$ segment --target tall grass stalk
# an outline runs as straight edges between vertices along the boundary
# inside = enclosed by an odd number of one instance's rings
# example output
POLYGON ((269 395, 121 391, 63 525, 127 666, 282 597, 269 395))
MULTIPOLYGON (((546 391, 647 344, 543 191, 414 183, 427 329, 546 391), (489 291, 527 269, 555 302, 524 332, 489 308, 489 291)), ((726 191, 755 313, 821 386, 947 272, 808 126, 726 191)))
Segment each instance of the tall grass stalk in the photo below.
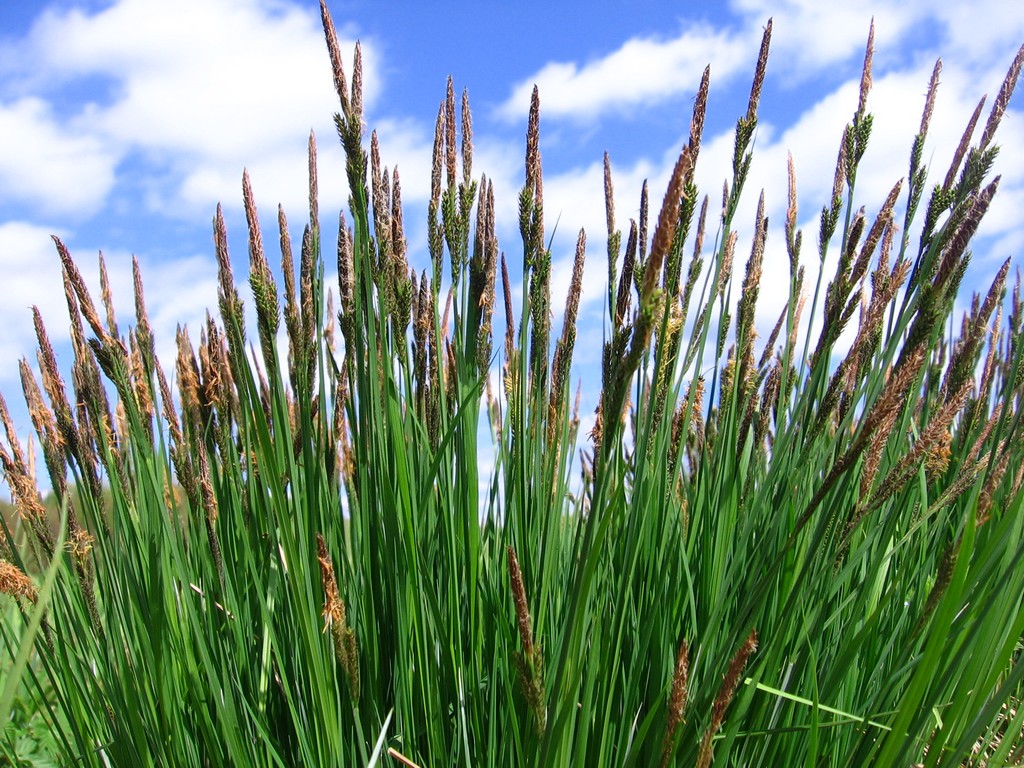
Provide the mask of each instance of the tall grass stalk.
POLYGON ((5 532, 0 588, 17 602, 21 618, 0 623, 0 636, 12 653, 31 642, 34 656, 23 679, 54 731, 64 762, 86 765, 884 765, 960 765, 979 751, 1000 762, 1014 758, 1023 718, 1007 714, 1021 692, 1024 576, 1021 410, 1024 374, 1019 277, 1007 307, 1008 263, 955 327, 951 316, 970 257, 970 244, 995 192, 993 137, 1024 59, 1019 52, 976 144, 976 112, 944 180, 929 187, 925 142, 939 77, 933 76, 905 178, 879 207, 861 205, 855 180, 872 132, 870 39, 856 113, 842 136, 832 192, 822 206, 815 279, 804 273, 792 161, 786 189, 762 192, 749 244, 740 243, 736 221, 751 165, 772 30, 767 26, 719 215, 695 184, 710 76, 699 85, 689 136, 652 220, 646 191, 623 245, 606 158, 607 318, 600 405, 589 437, 570 398, 577 312, 587 252, 581 231, 561 328, 552 326, 551 248, 545 229, 539 95, 533 94, 518 212, 522 243, 522 305, 514 307, 509 262, 497 243, 494 185, 474 173, 470 109, 449 84, 437 117, 427 235, 430 264, 419 272, 408 264, 399 172, 384 165, 376 135, 364 135, 360 50, 347 74, 328 10, 321 4, 350 194, 336 247, 338 314, 325 293, 315 139, 309 142, 310 196, 297 253, 284 211, 278 214, 283 289, 276 284, 249 177, 243 179, 255 336, 248 330, 220 209, 214 220, 220 311, 200 329, 179 329, 173 368, 158 360, 137 264, 134 325, 117 325, 106 277, 98 309, 73 259, 59 240, 74 356, 67 388, 38 313, 39 367, 22 364, 24 389, 53 492, 67 513, 56 535, 46 522, 30 460, 3 402, 0 461, 20 519, 5 532), (788 303, 764 344, 756 338, 758 285, 767 266, 765 196, 787 194, 788 303), (481 474, 481 419, 493 437, 494 470, 481 474), (920 239, 907 235, 923 215, 920 239))

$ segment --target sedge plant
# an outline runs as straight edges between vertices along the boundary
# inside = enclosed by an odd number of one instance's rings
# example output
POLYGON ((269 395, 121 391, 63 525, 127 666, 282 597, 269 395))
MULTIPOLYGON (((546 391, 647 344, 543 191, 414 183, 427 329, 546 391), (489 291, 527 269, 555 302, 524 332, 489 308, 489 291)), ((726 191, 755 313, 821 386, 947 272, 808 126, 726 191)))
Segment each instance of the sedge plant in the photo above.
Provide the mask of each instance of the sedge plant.
POLYGON ((58 239, 74 356, 67 385, 37 310, 38 367, 21 362, 23 389, 62 521, 55 530, 41 504, 33 467, 2 398, 0 460, 19 518, 5 529, 0 585, 12 607, 0 633, 65 765, 707 766, 712 765, 1003 765, 1019 759, 1024 577, 1021 411, 1024 371, 1019 277, 1007 301, 1008 262, 955 326, 952 317, 978 226, 996 192, 994 136, 1024 61, 1020 51, 977 139, 982 104, 970 118, 945 178, 932 182, 925 147, 940 71, 936 64, 904 178, 880 205, 861 205, 856 176, 870 139, 871 39, 856 111, 845 131, 809 268, 798 219, 795 171, 790 163, 784 236, 789 262, 789 300, 766 339, 757 339, 757 302, 769 228, 762 191, 749 244, 741 244, 735 223, 752 159, 772 27, 766 28, 719 213, 694 184, 711 74, 699 84, 688 138, 653 217, 645 185, 637 220, 621 231, 606 157, 607 309, 600 399, 589 435, 572 400, 571 373, 587 244, 580 232, 560 328, 552 325, 551 252, 545 225, 537 91, 529 115, 520 215, 521 272, 498 247, 494 185, 474 172, 470 104, 449 86, 437 116, 424 269, 410 267, 398 169, 385 167, 375 134, 364 135, 359 47, 348 80, 329 10, 321 3, 351 198, 334 243, 322 242, 315 139, 309 140, 309 206, 295 244, 284 211, 277 212, 282 286, 275 281, 249 178, 242 178, 255 331, 248 327, 220 209, 214 220, 220 310, 199 329, 179 329, 172 368, 158 360, 137 263, 132 326, 119 325, 103 268, 98 305, 67 249, 58 239), (323 279, 328 251, 338 267, 337 306, 323 279), (479 455, 490 440, 494 470, 484 472, 479 455))

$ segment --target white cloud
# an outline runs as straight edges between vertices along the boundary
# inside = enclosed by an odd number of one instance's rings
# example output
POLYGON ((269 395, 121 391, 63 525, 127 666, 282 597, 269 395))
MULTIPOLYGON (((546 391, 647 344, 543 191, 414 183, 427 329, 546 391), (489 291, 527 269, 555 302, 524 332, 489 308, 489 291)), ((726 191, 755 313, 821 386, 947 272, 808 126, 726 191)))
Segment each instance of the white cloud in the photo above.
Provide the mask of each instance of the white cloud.
POLYGON ((73 215, 95 213, 114 185, 114 169, 119 152, 92 135, 79 133, 60 124, 47 104, 40 99, 27 97, 7 104, 0 102, 0 145, 5 149, 0 155, 0 202, 13 201, 25 203, 45 214, 73 215))
POLYGON ((572 118, 585 121, 607 112, 622 114, 646 104, 656 103, 681 94, 692 94, 705 67, 710 63, 715 81, 723 82, 747 65, 757 52, 758 38, 745 34, 738 34, 701 24, 688 27, 672 39, 632 38, 610 54, 582 65, 565 61, 548 63, 535 74, 514 86, 511 95, 496 111, 505 120, 520 120, 527 113, 534 84, 538 86, 546 118, 572 118))
MULTIPOLYGON (((132 172, 157 176, 165 189, 168 176, 180 185, 175 196, 159 195, 159 203, 182 215, 208 212, 226 189, 216 180, 239 179, 243 165, 270 169, 268 175, 280 177, 280 167, 295 158, 294 146, 313 128, 325 139, 334 140, 332 114, 338 107, 316 8, 301 8, 275 0, 186 0, 169 6, 137 0, 121 0, 98 12, 48 10, 41 15, 26 40, 20 43, 22 87, 42 89, 88 83, 91 101, 83 106, 62 104, 61 111, 73 110, 66 134, 48 125, 50 107, 38 100, 26 102, 16 114, 24 134, 32 130, 54 152, 64 151, 52 164, 74 165, 82 158, 90 158, 79 173, 96 178, 91 184, 67 184, 64 207, 94 213, 111 190, 113 162, 133 153, 147 165, 132 165, 132 172)), ((364 99, 367 109, 374 106, 380 85, 373 44, 363 41, 364 99)), ((237 180, 224 204, 237 204, 237 180)), ((341 40, 343 51, 352 51, 353 39, 341 40)), ((15 190, 13 196, 23 198, 33 190, 15 190)))

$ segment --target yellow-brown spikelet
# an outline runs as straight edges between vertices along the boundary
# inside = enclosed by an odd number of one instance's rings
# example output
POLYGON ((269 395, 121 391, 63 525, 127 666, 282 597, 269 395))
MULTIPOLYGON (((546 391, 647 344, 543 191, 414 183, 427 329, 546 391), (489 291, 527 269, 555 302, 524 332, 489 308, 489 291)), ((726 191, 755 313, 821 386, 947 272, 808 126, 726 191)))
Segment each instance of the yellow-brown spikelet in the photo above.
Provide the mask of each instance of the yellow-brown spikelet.
POLYGON ((758 642, 756 630, 752 630, 744 642, 733 656, 713 704, 711 720, 703 736, 697 762, 698 768, 707 768, 711 763, 713 756, 713 740, 724 720, 725 713, 731 703, 741 679, 742 674, 751 655, 756 651, 758 642))
POLYGON ((872 65, 874 49, 874 37, 875 31, 874 18, 872 18, 870 24, 868 39, 866 47, 865 54, 860 83, 857 116, 857 121, 866 114, 866 108, 867 100, 872 84, 872 65))
POLYGON ((208 313, 206 330, 202 332, 199 347, 199 385, 197 392, 201 409, 209 417, 215 408, 223 408, 222 395, 222 378, 224 367, 220 359, 221 351, 219 331, 208 313))
POLYGON ((129 334, 129 357, 131 368, 131 374, 134 391, 142 418, 143 426, 151 437, 151 421, 154 414, 154 409, 150 387, 150 382, 146 372, 141 345, 137 338, 134 329, 129 334))
POLYGON ((181 405, 185 427, 190 430, 201 433, 204 426, 202 399, 200 389, 198 364, 189 337, 187 327, 179 328, 176 334, 176 342, 178 351, 176 365, 178 387, 181 399, 181 405))
POLYGON ((969 208, 959 225, 947 243, 942 260, 932 283, 936 289, 944 289, 960 264, 966 250, 998 189, 1001 177, 997 175, 987 186, 974 195, 969 208))
POLYGON ((873 435, 865 452, 865 457, 861 477, 859 498, 866 500, 875 480, 881 461, 882 453, 888 442, 895 424, 898 412, 894 410, 886 414, 886 415, 873 435))
POLYGON ((363 73, 361 47, 361 43, 357 40, 354 47, 353 62, 353 72, 350 103, 351 105, 351 114, 349 119, 354 126, 354 130, 358 131, 361 126, 363 115, 363 73))
POLYGON ((391 237, 394 263, 393 267, 396 284, 401 279, 408 280, 407 245, 404 230, 404 218, 403 214, 401 186, 398 167, 393 168, 392 177, 391 206, 390 220, 391 224, 391 237))
POLYGON ((457 405, 457 385, 458 381, 457 366, 457 362, 453 345, 450 340, 446 339, 444 343, 445 345, 445 356, 444 385, 447 404, 450 413, 454 413, 457 405))
POLYGON ((355 321, 355 281, 353 243, 353 236, 347 226, 343 210, 339 215, 337 254, 339 289, 339 320, 344 337, 351 343, 350 335, 355 321))
POLYGON ((654 294, 657 278, 661 271, 663 263, 671 248, 675 233, 686 182, 692 174, 693 162, 689 147, 685 147, 676 161, 658 220, 651 249, 650 257, 645 267, 641 297, 642 302, 649 300, 654 294))
POLYGON ((112 337, 117 338, 119 334, 111 291, 104 257, 101 250, 98 257, 99 265, 99 271, 101 290, 101 300, 104 307, 107 319, 107 327, 112 337))
POLYGON ((96 601, 90 556, 94 543, 94 537, 79 524, 73 507, 69 500, 67 525, 68 535, 66 547, 71 557, 77 579, 84 598, 94 632, 102 638, 104 634, 103 625, 96 601))
POLYGON ((512 547, 507 547, 507 554, 511 588, 517 621, 517 625, 523 647, 527 655, 532 655, 534 649, 533 644, 532 621, 521 570, 516 552, 512 547))
POLYGON ((625 254, 617 288, 615 312, 613 319, 613 328, 620 331, 626 330, 631 298, 631 292, 637 260, 639 240, 637 223, 631 219, 625 254))
MULTIPOLYGON (((314 316, 314 299, 313 290, 315 267, 315 258, 313 250, 312 233, 310 226, 304 227, 300 265, 299 297, 302 323, 301 356, 296 355, 295 363, 298 370, 304 371, 306 387, 313 387, 316 364, 315 341, 317 320, 314 316), (300 360, 304 365, 304 369, 298 369, 300 360)), ((268 373, 273 372, 268 365, 268 373)))
POLYGON ((767 232, 767 219, 764 214, 765 198, 762 190, 757 209, 751 253, 747 263, 737 310, 737 338, 741 345, 738 355, 740 366, 740 377, 739 382, 744 391, 749 387, 750 379, 754 372, 748 362, 752 363, 754 342, 756 337, 755 320, 755 313, 759 290, 767 232))
POLYGON ((539 136, 539 90, 535 84, 531 96, 531 104, 529 113, 526 143, 525 165, 526 181, 527 188, 534 192, 537 181, 537 174, 540 167, 539 136))
POLYGON ((984 445, 987 442, 992 430, 1002 417, 1003 407, 1002 401, 995 405, 989 418, 983 426, 967 455, 967 460, 980 460, 982 457, 981 452, 984 445))
MULTIPOLYGON (((10 448, 10 453, 0 442, 0 465, 19 515, 30 527, 37 541, 48 556, 53 550, 53 540, 47 522, 46 509, 41 505, 37 486, 33 478, 34 474, 26 461, 5 401, 0 394, 0 420, 2 420, 10 448)), ((64 494, 64 485, 58 484, 55 478, 54 487, 58 493, 64 494)), ((47 437, 40 432, 45 442, 47 437)), ((31 412, 33 407, 30 402, 29 407, 31 412)), ((60 475, 58 479, 62 480, 64 475, 60 475)), ((54 426, 51 431, 57 432, 54 426)))
POLYGON ((382 170, 377 133, 375 129, 371 134, 370 165, 371 195, 374 231, 379 257, 382 261, 388 260, 391 252, 390 193, 387 182, 387 169, 382 170))
POLYGON ((939 58, 934 65, 930 79, 918 133, 923 139, 927 134, 930 123, 933 113, 938 84, 942 68, 942 62, 939 58))
POLYGON ((29 577, 16 566, 4 559, 0 559, 0 592, 16 598, 23 598, 33 603, 37 602, 38 594, 35 585, 29 577))
POLYGON ((1001 329, 1002 307, 1000 307, 992 325, 987 356, 982 369, 982 375, 978 389, 980 402, 987 402, 994 379, 994 374, 996 367, 996 354, 998 349, 1001 329))
POLYGON ((123 401, 119 400, 115 406, 115 410, 114 414, 116 427, 116 432, 119 440, 126 444, 130 437, 130 427, 126 410, 123 401))
POLYGON ((614 191, 610 165, 610 158, 608 152, 604 152, 604 177, 603 175, 606 222, 607 232, 609 240, 616 234, 615 223, 614 191))
POLYGON ((321 18, 332 68, 335 89, 340 101, 343 114, 347 116, 350 112, 348 87, 344 71, 340 47, 335 27, 325 2, 321 0, 320 4, 321 18))
POLYGON ((456 183, 456 158, 457 154, 456 137, 455 104, 453 78, 449 75, 447 82, 445 103, 445 164, 448 188, 453 188, 456 183))
POLYGON ((708 92, 709 94, 710 65, 705 67, 695 100, 691 119, 688 146, 695 166, 699 153, 705 120, 708 92))
POLYGON ((330 630, 336 659, 342 668, 353 700, 358 701, 360 692, 360 680, 357 642, 353 630, 348 627, 346 607, 340 595, 333 565, 322 534, 317 532, 317 558, 321 573, 321 579, 325 597, 323 615, 325 622, 324 631, 330 630))
POLYGON ((649 343, 661 304, 658 300, 658 279, 675 237, 685 186, 692 173, 692 160, 688 146, 684 147, 676 161, 659 216, 649 257, 645 263, 639 298, 639 308, 627 354, 616 366, 612 388, 611 408, 617 409, 624 406, 630 382, 649 343))
POLYGON ((832 192, 832 209, 836 211, 841 203, 846 174, 846 158, 844 141, 841 139, 835 168, 832 192))
POLYGON ((698 260, 702 252, 705 237, 706 227, 707 213, 709 205, 709 196, 705 195, 701 206, 701 210, 698 219, 698 225, 695 237, 693 256, 694 261, 698 260))
POLYGON ((134 255, 132 259, 133 287, 136 315, 136 336, 140 345, 144 363, 147 370, 153 367, 154 341, 145 302, 140 264, 134 255))
POLYGON ((769 372, 763 390, 759 412, 759 417, 755 425, 755 447, 763 448, 765 436, 771 438, 770 425, 773 412, 777 409, 782 377, 782 365, 781 360, 777 359, 769 372))
POLYGON ((274 366, 276 337, 279 320, 279 313, 277 287, 265 255, 259 219, 248 170, 243 170, 243 204, 248 230, 248 244, 250 264, 249 280, 257 314, 257 325, 260 342, 265 364, 269 367, 274 366))
POLYGON ((334 308, 333 292, 333 288, 328 288, 325 312, 325 323, 323 331, 325 342, 328 350, 331 356, 336 355, 337 351, 336 332, 336 324, 334 308))
MULTIPOLYGON (((23 358, 19 363, 22 387, 31 420, 36 431, 40 438, 46 464, 54 489, 63 496, 66 486, 66 447, 63 435, 58 427, 54 413, 46 404, 27 360, 23 358)), ((15 452, 15 460, 19 466, 24 466, 25 462, 21 455, 13 426, 8 426, 8 437, 15 452)))
POLYGON ((512 360, 515 350, 515 321, 513 312, 512 295, 509 276, 504 252, 502 252, 500 259, 503 297, 505 312, 506 329, 505 340, 505 349, 506 365, 512 360))
MULTIPOLYGON (((922 462, 927 460, 939 446, 945 446, 948 465, 948 451, 949 431, 954 418, 963 408, 973 388, 973 382, 967 381, 959 391, 935 412, 910 451, 903 455, 881 483, 878 490, 868 499, 865 489, 870 487, 868 471, 877 469, 878 459, 888 437, 879 440, 882 446, 868 453, 868 461, 874 460, 870 468, 867 463, 861 485, 861 502, 847 523, 846 537, 848 538, 854 527, 859 523, 863 516, 883 503, 913 478, 922 462)), ((891 432, 892 427, 886 422, 885 426, 891 432)), ((880 438, 883 430, 875 434, 880 438)))
POLYGON ((472 181, 473 140, 472 117, 469 102, 468 90, 464 89, 461 100, 461 153, 463 176, 463 183, 466 188, 470 188, 472 181))
POLYGON ((970 146, 970 141, 979 120, 983 108, 987 98, 982 95, 966 126, 955 152, 943 183, 942 189, 947 191, 952 188, 960 169, 960 165, 970 146))
POLYGON ((225 573, 222 552, 216 528, 216 523, 218 516, 218 505, 213 486, 207 451, 204 440, 200 437, 195 443, 195 451, 197 459, 199 478, 199 487, 203 509, 205 526, 210 552, 214 562, 220 585, 223 589, 225 585, 225 573))
POLYGON ((852 268, 848 282, 852 285, 858 283, 865 272, 876 247, 882 238, 884 230, 889 227, 892 222, 894 205, 902 188, 903 179, 899 179, 891 189, 878 214, 867 236, 856 261, 852 268))
POLYGON ((498 245, 495 230, 495 210, 493 181, 483 178, 481 184, 481 199, 484 208, 483 227, 481 246, 483 253, 483 289, 480 295, 479 304, 481 320, 477 338, 477 360, 478 370, 482 378, 486 376, 490 366, 493 343, 493 319, 496 285, 495 281, 498 256, 498 245))
MULTIPOLYGON (((969 318, 965 316, 965 330, 952 354, 939 392, 945 396, 950 389, 954 389, 972 373, 980 346, 985 335, 987 326, 992 314, 1004 292, 1006 278, 1010 264, 1010 259, 1006 259, 997 273, 983 302, 972 310, 969 318)), ((993 329, 993 333, 998 333, 998 329, 1001 324, 1001 309, 993 329)), ((987 385, 987 381, 980 387, 983 393, 987 385)))
MULTIPOLYGON (((279 243, 281 252, 281 268, 284 284, 284 303, 283 316, 291 348, 293 348, 300 336, 300 322, 299 311, 295 281, 294 261, 288 222, 283 208, 279 203, 278 210, 279 243)), ((339 281, 341 276, 339 272, 339 281)))
POLYGON ((641 264, 645 262, 647 251, 647 242, 649 207, 649 191, 647 178, 642 182, 640 201, 638 227, 638 237, 639 245, 638 258, 641 264))
POLYGON ((924 464, 927 477, 931 482, 945 473, 949 466, 952 455, 951 447, 953 435, 950 429, 942 431, 932 447, 925 456, 924 464))
POLYGON ((311 129, 308 139, 307 148, 308 186, 309 208, 310 223, 311 227, 318 229, 319 225, 318 198, 317 148, 314 132, 311 129))
POLYGON ((585 230, 581 229, 578 236, 572 275, 566 303, 561 336, 556 345, 552 367, 552 385, 550 393, 548 423, 548 445, 553 449, 559 420, 558 415, 568 393, 568 375, 573 353, 576 336, 576 321, 582 287, 582 281, 585 258, 586 242, 585 230))
POLYGON ((1019 49, 1009 68, 995 100, 978 146, 980 150, 985 150, 991 142, 1002 117, 1008 106, 1017 81, 1024 63, 1024 44, 1019 49))
POLYGON ((684 716, 688 693, 689 661, 688 642, 682 640, 677 651, 673 677, 667 707, 667 725, 662 747, 662 760, 661 764, 663 768, 669 764, 673 751, 676 733, 680 725, 686 721, 684 716))
POLYGON ((1011 452, 1008 448, 1007 441, 1003 440, 998 447, 999 458, 994 466, 985 479, 979 496, 976 525, 980 526, 989 520, 991 516, 993 498, 1002 483, 1008 469, 1011 452))
POLYGON ((958 557, 962 536, 953 541, 943 554, 939 564, 934 583, 926 601, 924 607, 911 636, 917 636, 926 625, 950 583, 958 557))
POLYGON ((800 532, 809 521, 815 511, 839 477, 853 465, 861 455, 877 430, 905 406, 910 388, 917 378, 925 359, 924 345, 920 345, 906 352, 906 356, 897 366, 880 395, 862 420, 857 434, 849 448, 839 458, 815 493, 797 522, 792 537, 800 532))
POLYGON ((228 331, 229 338, 233 336, 232 326, 236 326, 242 332, 239 337, 244 338, 244 315, 241 301, 234 284, 232 268, 228 250, 228 244, 226 226, 221 205, 218 203, 213 223, 216 259, 218 264, 218 298, 222 319, 228 331))
POLYGON ((82 276, 62 241, 57 236, 52 237, 58 251, 65 280, 69 281, 76 295, 83 315, 98 338, 105 342, 109 340, 109 335, 99 316, 82 276))
POLYGON ((791 270, 795 270, 799 249, 797 225, 798 210, 797 197, 797 184, 795 166, 791 151, 787 155, 787 165, 788 185, 787 206, 785 226, 785 232, 787 243, 787 249, 791 264, 791 270))
POLYGON ((157 364, 156 371, 161 395, 162 411, 171 437, 170 454, 178 482, 184 491, 192 509, 198 508, 199 502, 199 489, 191 454, 184 437, 177 413, 175 409, 169 384, 161 366, 157 364))
POLYGON ((523 655, 516 654, 517 668, 526 699, 534 716, 538 735, 543 735, 546 728, 546 707, 543 677, 543 657, 539 646, 534 643, 532 623, 523 577, 515 550, 509 545, 507 552, 509 576, 518 629, 523 648, 523 655))
MULTIPOLYGON (((411 311, 411 287, 407 254, 407 242, 405 237, 401 185, 398 167, 393 169, 391 200, 392 207, 390 216, 392 253, 389 269, 395 305, 392 317, 392 325, 396 338, 404 338, 412 318, 411 311)), ((405 349, 403 344, 401 350, 405 349)))
MULTIPOLYGON (((962 462, 960 470, 954 479, 931 505, 930 510, 938 511, 955 502, 963 493, 974 485, 979 475, 989 463, 990 452, 986 451, 983 455, 976 460, 966 460, 962 462)), ((978 525, 985 521, 979 520, 978 525)))
POLYGON ((738 239, 738 233, 733 229, 729 234, 722 252, 722 257, 719 272, 717 278, 717 285, 719 298, 724 298, 729 281, 731 278, 736 244, 738 239))
POLYGON ((66 388, 57 363, 55 354, 38 308, 34 305, 32 309, 38 345, 37 355, 44 389, 51 403, 57 426, 62 438, 62 443, 70 456, 77 458, 80 452, 78 431, 75 426, 70 405, 67 399, 66 388))
POLYGON ((604 404, 604 398, 602 393, 595 411, 595 418, 593 427, 588 435, 594 447, 594 456, 599 455, 602 442, 603 434, 604 404))
POLYGON ((748 107, 745 119, 749 122, 755 120, 766 71, 767 62, 769 54, 773 21, 770 17, 763 32, 762 40, 755 68, 755 73, 748 102, 748 107))

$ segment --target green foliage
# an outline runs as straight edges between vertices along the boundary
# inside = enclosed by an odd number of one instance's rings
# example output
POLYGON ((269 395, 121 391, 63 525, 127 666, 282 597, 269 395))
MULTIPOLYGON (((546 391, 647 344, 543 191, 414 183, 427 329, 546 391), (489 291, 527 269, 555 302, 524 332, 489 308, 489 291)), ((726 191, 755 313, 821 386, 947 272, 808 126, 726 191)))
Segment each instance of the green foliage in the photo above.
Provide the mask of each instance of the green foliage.
MULTIPOLYGON (((996 188, 986 182, 995 147, 964 150, 930 199, 920 248, 913 258, 896 238, 898 184, 872 223, 856 205, 854 179, 869 138, 870 43, 859 109, 843 138, 833 193, 822 209, 819 276, 805 316, 793 180, 785 233, 791 268, 789 302, 759 356, 754 353, 756 301, 768 224, 760 205, 743 283, 733 286, 736 214, 751 160, 771 28, 766 29, 747 114, 738 121, 733 168, 713 249, 704 249, 708 205, 694 185, 708 78, 650 239, 646 190, 623 255, 606 164, 609 318, 601 400, 588 441, 567 392, 586 242, 581 232, 562 331, 551 348, 550 245, 545 243, 536 93, 527 137, 526 180, 518 200, 523 247, 522 306, 513 309, 511 281, 495 235, 493 186, 473 177, 468 100, 457 127, 452 87, 439 111, 428 227, 431 268, 418 274, 407 265, 399 178, 364 147, 359 51, 349 89, 326 7, 324 26, 341 107, 335 123, 347 157, 351 229, 343 215, 337 246, 339 321, 325 305, 314 141, 310 142, 310 204, 296 277, 286 220, 280 215, 284 301, 268 268, 252 191, 245 182, 250 271, 262 360, 251 358, 220 212, 214 222, 221 316, 203 327, 197 347, 179 332, 175 399, 153 347, 140 279, 136 281, 136 330, 125 337, 101 319, 72 260, 58 240, 72 322, 74 412, 40 324, 42 390, 26 365, 25 391, 64 520, 54 537, 3 399, 0 457, 20 521, 7 526, 2 590, 15 602, 0 629, 12 658, 31 646, 34 660, 19 677, 34 698, 35 714, 6 724, 6 757, 32 765, 26 742, 44 720, 61 761, 85 765, 621 765, 959 765, 982 749, 995 761, 1012 759, 1023 717, 1002 712, 1021 692, 1024 579, 1019 285, 1003 325, 1006 267, 953 334, 948 321, 975 231, 996 188), (506 336, 491 359, 499 263, 506 336), (825 260, 839 230, 837 273, 822 292, 825 260), (840 330, 863 304, 853 343, 839 351, 840 330), (825 322, 813 350, 810 323, 822 295, 825 322), (284 360, 275 339, 282 308, 289 343, 284 360), (501 392, 488 384, 493 365, 501 368, 501 392), (493 446, 493 471, 481 458, 493 446)), ((922 196, 926 119, 912 149, 910 195, 901 219, 904 233, 922 196)))

